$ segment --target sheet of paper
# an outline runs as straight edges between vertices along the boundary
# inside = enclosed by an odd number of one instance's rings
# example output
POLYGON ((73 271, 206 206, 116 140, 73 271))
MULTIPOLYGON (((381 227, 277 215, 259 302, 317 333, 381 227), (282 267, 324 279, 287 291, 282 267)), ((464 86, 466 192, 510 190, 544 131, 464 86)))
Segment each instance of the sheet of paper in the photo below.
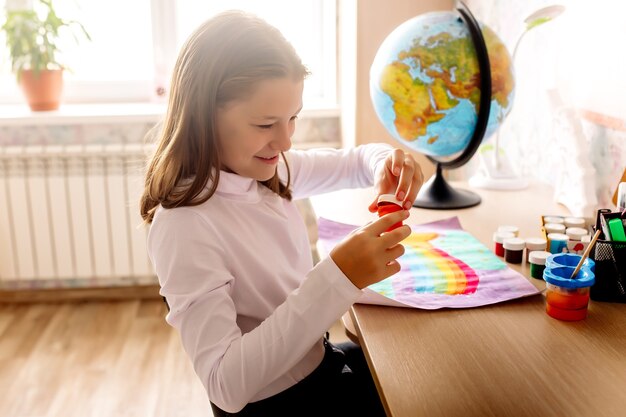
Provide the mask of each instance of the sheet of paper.
MULTIPOLYGON (((463 230, 457 218, 453 217, 437 222, 412 226, 412 234, 402 242, 406 250, 405 254, 398 259, 402 267, 399 273, 367 288, 359 302, 364 303, 426 309, 477 307, 541 293, 524 276, 508 267, 506 263, 469 233, 463 230)), ((318 221, 319 243, 324 253, 328 254, 332 248, 357 226, 335 222, 321 217, 318 221)))

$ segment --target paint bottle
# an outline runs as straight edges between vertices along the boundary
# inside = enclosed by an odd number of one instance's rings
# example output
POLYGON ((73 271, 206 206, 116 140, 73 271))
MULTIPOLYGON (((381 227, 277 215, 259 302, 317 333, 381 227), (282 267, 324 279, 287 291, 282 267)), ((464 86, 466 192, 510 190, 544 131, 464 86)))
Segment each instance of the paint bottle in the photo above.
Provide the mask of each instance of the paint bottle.
MULTIPOLYGON (((377 208, 378 216, 381 217, 386 214, 402 210, 402 206, 403 202, 400 200, 398 200, 394 194, 381 194, 378 199, 377 208)), ((397 222, 388 229, 387 228, 387 232, 391 231, 403 225, 403 222, 397 222)))
POLYGON ((546 224, 551 223, 564 224, 564 218, 559 216, 544 216, 543 219, 543 223, 546 224))
POLYGON ((493 235, 494 249, 494 253, 498 256, 503 257, 504 255, 504 249, 503 244, 504 240, 510 238, 514 238, 515 236, 513 233, 509 232, 495 232, 493 235))
POLYGON ((581 242, 582 238, 588 235, 587 229, 576 227, 569 227, 566 229, 566 233, 569 238, 567 245, 568 252, 575 253, 581 253, 586 246, 581 242))
POLYGON ((547 240, 543 238, 529 238, 525 240, 526 248, 526 259, 529 263, 529 256, 531 252, 536 251, 546 251, 547 245, 547 240))
POLYGON ((546 233, 565 233, 566 229, 565 225, 564 224, 552 223, 546 223, 544 226, 546 233))
POLYGON ((546 282, 546 310, 547 314, 556 319, 568 321, 576 321, 585 319, 587 315, 590 288, 595 282, 595 274, 587 268, 583 267, 574 278, 570 278, 576 267, 558 267, 554 268, 546 267, 544 271, 543 277, 546 282))
POLYGON ((514 235, 514 237, 519 237, 519 229, 517 226, 509 225, 502 225, 504 226, 499 226, 497 230, 499 232, 506 232, 513 233, 514 235))
POLYGON ((564 219, 564 223, 567 229, 568 228, 573 228, 571 227, 584 228, 586 224, 586 223, 584 218, 576 217, 567 217, 564 219))
POLYGON ((552 254, 546 251, 531 251, 529 255, 530 273, 532 278, 539 279, 543 279, 543 274, 545 267, 546 261, 552 254))
POLYGON ((548 241, 548 247, 550 252, 554 254, 558 253, 562 253, 567 251, 567 244, 570 238, 566 234, 558 233, 551 233, 547 235, 548 241))
POLYGON ((505 239, 503 243, 504 251, 504 255, 505 261, 509 263, 518 264, 522 263, 523 258, 523 254, 525 243, 523 239, 514 237, 505 239))

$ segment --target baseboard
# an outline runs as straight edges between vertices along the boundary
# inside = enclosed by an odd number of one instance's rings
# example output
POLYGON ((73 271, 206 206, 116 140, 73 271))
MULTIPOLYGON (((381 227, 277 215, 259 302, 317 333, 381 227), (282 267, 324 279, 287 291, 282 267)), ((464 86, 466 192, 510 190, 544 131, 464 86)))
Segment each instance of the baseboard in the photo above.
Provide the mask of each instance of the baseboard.
POLYGON ((83 301, 104 300, 152 299, 161 299, 159 292, 159 285, 151 284, 147 285, 104 287, 66 288, 26 289, 0 289, 0 303, 27 303, 83 301))

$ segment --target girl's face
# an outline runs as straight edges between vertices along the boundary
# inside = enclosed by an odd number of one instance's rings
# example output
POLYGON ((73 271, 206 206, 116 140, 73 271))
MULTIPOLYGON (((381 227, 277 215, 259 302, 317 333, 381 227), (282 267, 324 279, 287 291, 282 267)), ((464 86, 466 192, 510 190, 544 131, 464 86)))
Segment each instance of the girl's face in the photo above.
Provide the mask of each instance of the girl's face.
POLYGON ((303 81, 295 81, 290 78, 278 78, 260 81, 257 85, 254 94, 248 98, 230 102, 218 110, 216 119, 218 138, 221 149, 222 170, 260 181, 268 180, 274 176, 280 153, 289 150, 291 146, 291 138, 295 129, 295 120, 302 107, 303 81))

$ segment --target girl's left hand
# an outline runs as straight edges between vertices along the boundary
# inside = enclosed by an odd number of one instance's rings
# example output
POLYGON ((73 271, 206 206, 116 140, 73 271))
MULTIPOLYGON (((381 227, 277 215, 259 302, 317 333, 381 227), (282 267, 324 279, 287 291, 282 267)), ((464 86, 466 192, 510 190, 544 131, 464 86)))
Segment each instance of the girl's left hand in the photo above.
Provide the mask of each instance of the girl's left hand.
POLYGON ((379 170, 375 179, 375 188, 377 193, 376 197, 369 207, 369 212, 377 212, 377 207, 378 197, 383 194, 395 194, 398 199, 403 201, 403 208, 407 210, 411 208, 419 190, 423 183, 423 176, 420 165, 416 162, 412 155, 396 148, 385 160, 383 169, 379 170))

